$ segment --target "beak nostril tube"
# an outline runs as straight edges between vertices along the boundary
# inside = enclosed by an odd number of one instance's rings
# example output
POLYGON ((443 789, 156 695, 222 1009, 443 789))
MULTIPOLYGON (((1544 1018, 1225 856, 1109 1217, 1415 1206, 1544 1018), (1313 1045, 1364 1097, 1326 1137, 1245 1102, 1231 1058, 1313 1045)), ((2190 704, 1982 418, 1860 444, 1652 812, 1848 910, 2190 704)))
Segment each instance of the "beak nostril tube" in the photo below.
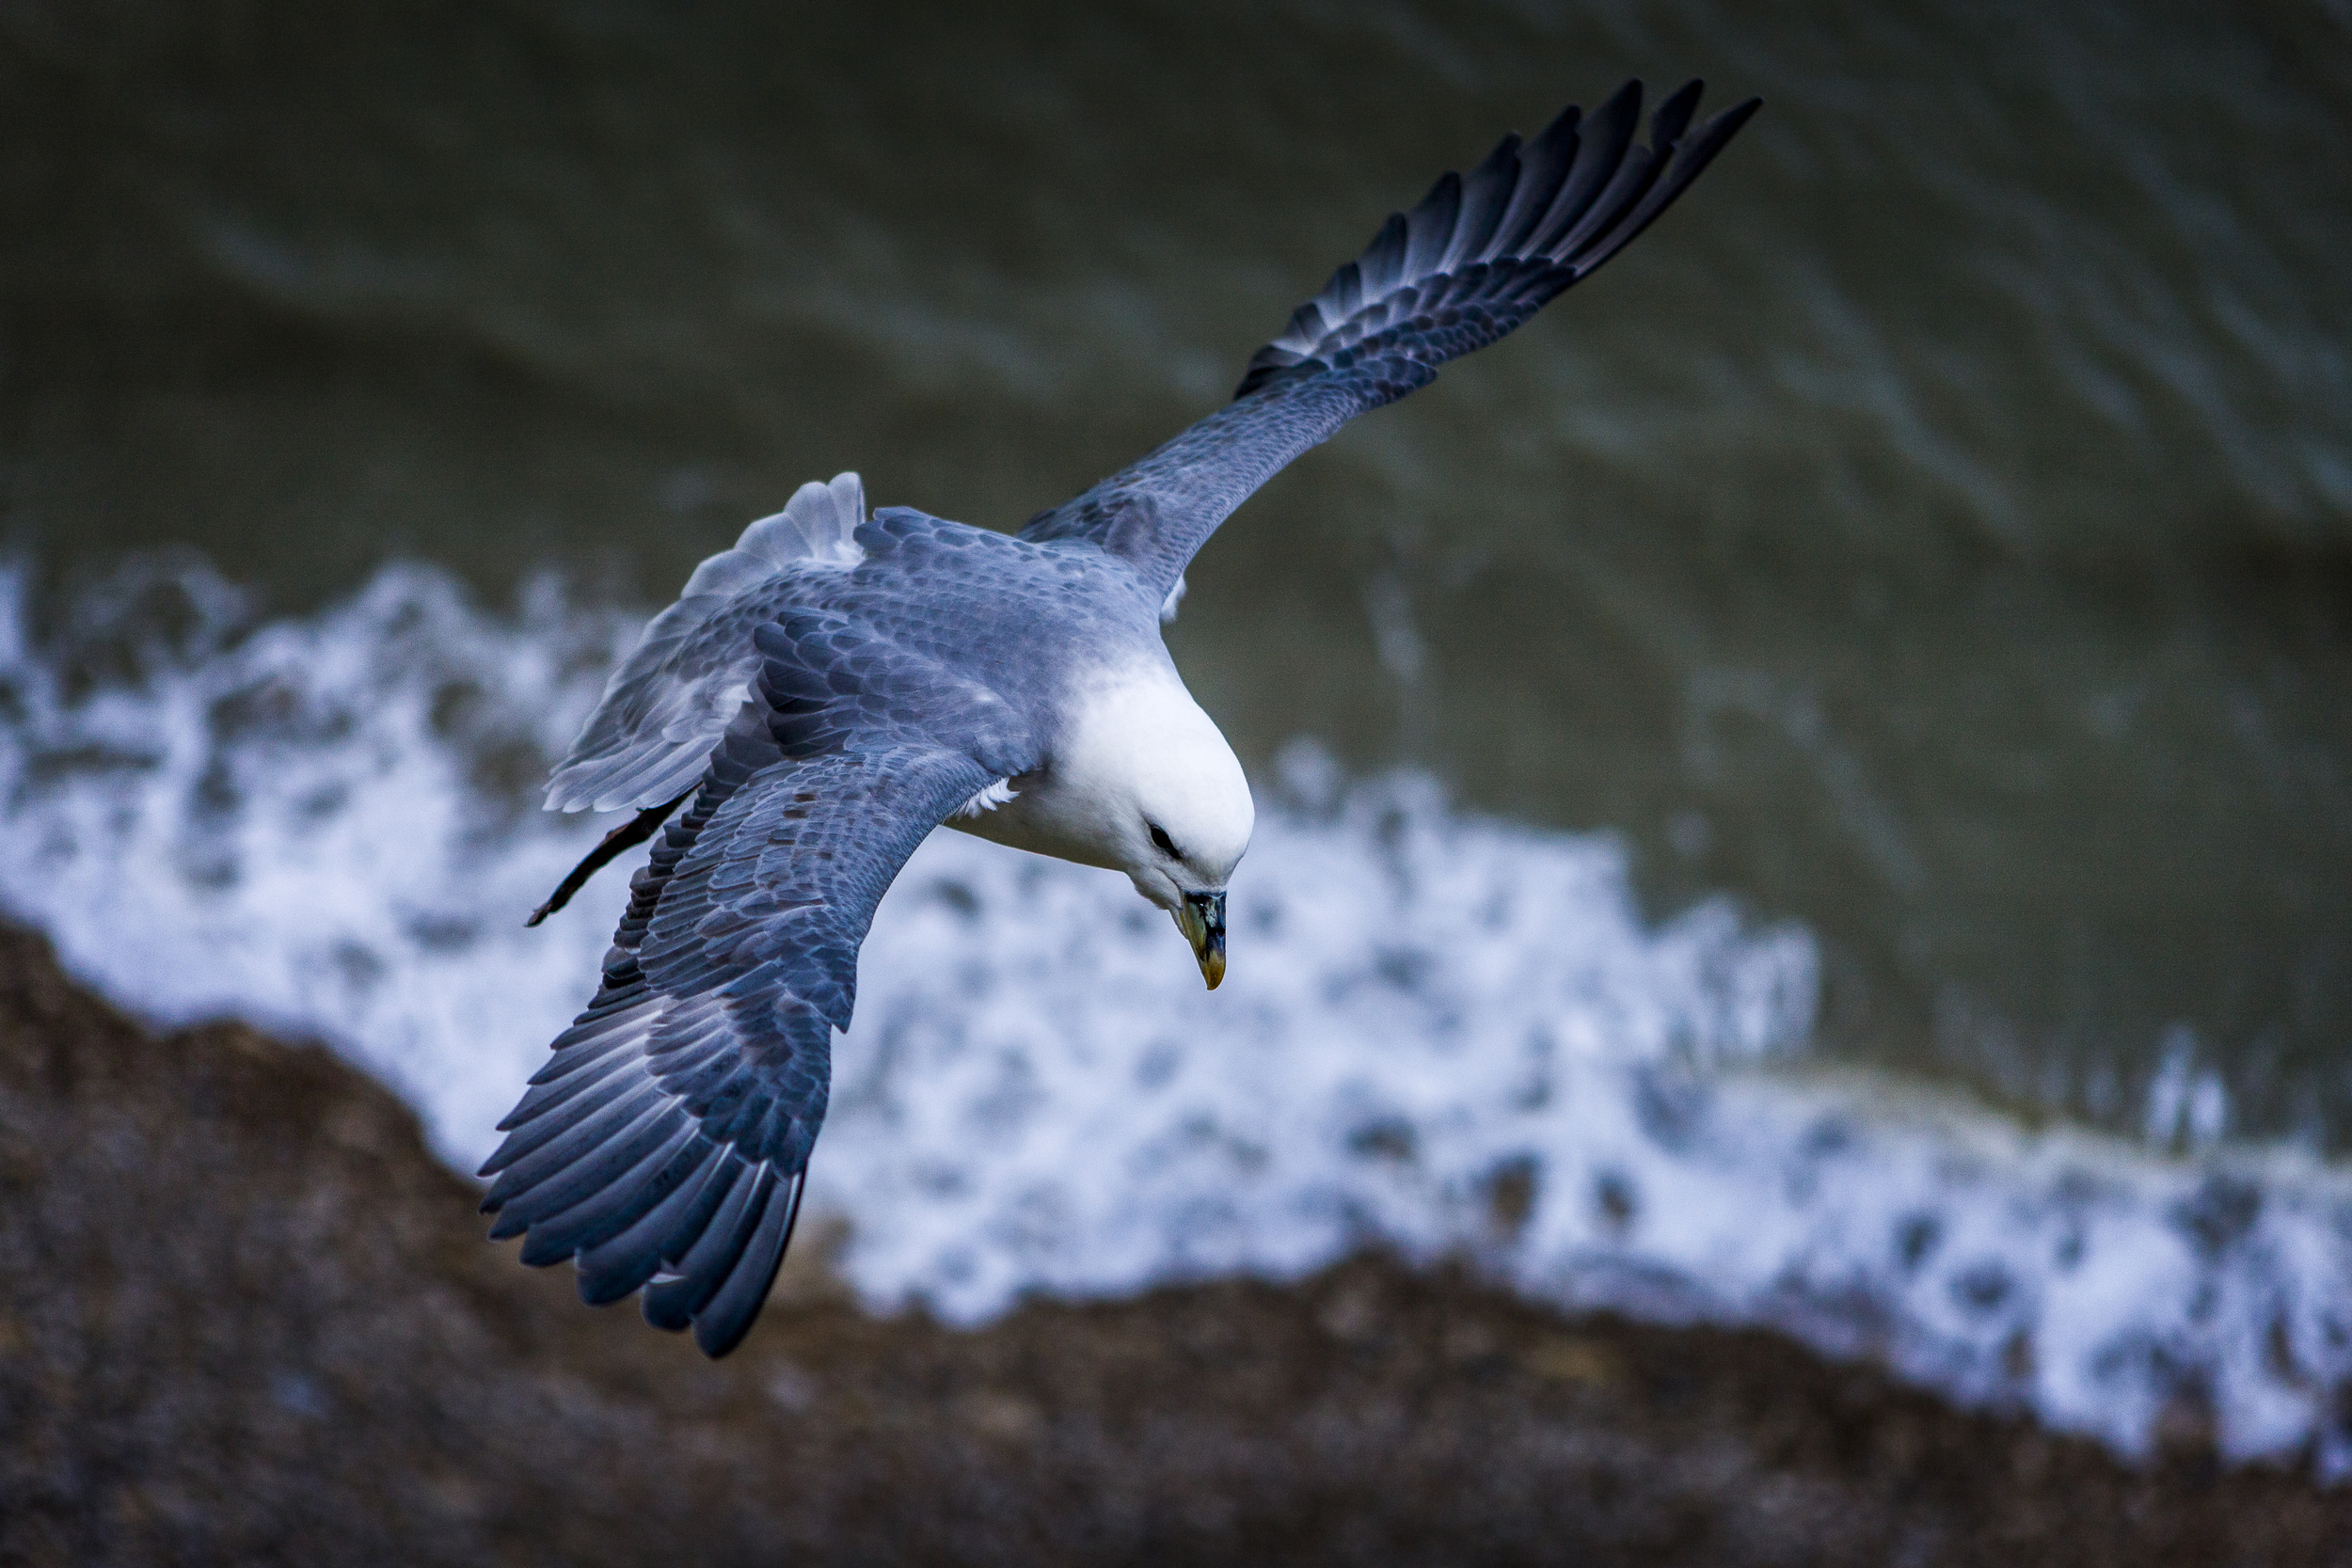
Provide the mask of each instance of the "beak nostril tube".
POLYGON ((1208 988, 1215 990, 1221 982, 1225 973, 1226 895, 1224 892, 1184 893, 1181 906, 1174 915, 1177 924, 1192 945, 1208 988))

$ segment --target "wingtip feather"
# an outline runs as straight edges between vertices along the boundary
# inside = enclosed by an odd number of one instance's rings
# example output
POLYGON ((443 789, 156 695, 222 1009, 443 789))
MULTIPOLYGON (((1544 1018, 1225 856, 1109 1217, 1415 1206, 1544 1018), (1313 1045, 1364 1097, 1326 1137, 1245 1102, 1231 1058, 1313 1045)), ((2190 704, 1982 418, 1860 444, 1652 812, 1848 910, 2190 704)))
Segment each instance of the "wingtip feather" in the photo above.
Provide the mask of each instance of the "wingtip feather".
POLYGON ((795 1227, 804 1187, 804 1177, 797 1175, 779 1182, 764 1200, 761 1213, 741 1254, 734 1261, 722 1284, 693 1317, 695 1343, 704 1355, 716 1361, 738 1348, 764 1307, 795 1227))

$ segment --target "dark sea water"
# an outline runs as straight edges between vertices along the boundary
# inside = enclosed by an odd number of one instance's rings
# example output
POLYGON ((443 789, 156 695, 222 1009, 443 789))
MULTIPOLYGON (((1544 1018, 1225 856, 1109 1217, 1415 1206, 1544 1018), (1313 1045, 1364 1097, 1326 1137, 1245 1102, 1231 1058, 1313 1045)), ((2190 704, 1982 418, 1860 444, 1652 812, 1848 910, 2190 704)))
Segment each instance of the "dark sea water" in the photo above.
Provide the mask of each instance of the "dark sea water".
MULTIPOLYGON (((1790 1066, 1953 1095, 2025 1125, 2100 1128, 2155 1151, 2278 1147, 2332 1160, 2352 1149, 2352 8, 2340 0, 2253 5, 1004 5, 924 14, 732 4, 268 5, 22 0, 0 10, 0 534, 26 565, 26 660, 157 573, 240 594, 237 625, 315 626, 401 562, 452 573, 496 617, 559 578, 564 604, 644 610, 803 481, 857 468, 872 499, 1009 529, 1216 406, 1252 349, 1428 179, 1631 75, 1767 100, 1765 113, 1656 230, 1532 325, 1297 463, 1237 515, 1198 561, 1171 646, 1255 777, 1302 736, 1357 778, 1406 763, 1441 780, 1457 812, 1618 841, 1645 919, 1730 901, 1754 928, 1805 932, 1818 990, 1790 1066)), ((522 800, 533 757, 495 786, 522 800)))

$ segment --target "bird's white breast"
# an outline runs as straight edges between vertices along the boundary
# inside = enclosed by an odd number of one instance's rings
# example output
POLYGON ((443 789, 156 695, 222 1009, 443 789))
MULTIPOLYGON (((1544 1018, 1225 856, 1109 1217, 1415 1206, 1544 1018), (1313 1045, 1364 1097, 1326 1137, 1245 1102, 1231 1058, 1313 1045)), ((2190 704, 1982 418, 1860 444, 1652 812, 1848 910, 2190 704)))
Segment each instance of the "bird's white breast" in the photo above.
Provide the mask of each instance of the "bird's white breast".
POLYGON ((1165 658, 1143 658, 1102 671, 1073 687, 1053 753, 1040 769, 1009 782, 1014 796, 999 807, 949 820, 948 826, 1014 847, 1089 864, 1131 870, 1150 816, 1182 842, 1226 864, 1240 858, 1255 818, 1243 771, 1224 737, 1165 658))

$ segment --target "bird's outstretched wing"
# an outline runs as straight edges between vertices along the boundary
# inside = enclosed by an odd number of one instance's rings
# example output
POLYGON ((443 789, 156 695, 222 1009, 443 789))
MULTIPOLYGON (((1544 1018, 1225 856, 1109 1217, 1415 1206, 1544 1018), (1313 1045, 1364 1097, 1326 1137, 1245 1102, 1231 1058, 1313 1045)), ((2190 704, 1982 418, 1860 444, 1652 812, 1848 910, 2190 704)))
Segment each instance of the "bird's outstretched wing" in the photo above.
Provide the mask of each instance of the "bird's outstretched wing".
POLYGON ((1077 498, 1032 520, 1021 532, 1030 540, 1087 539, 1130 562, 1154 595, 1169 593, 1192 556, 1226 516, 1277 471, 1357 415, 1393 401, 1435 379, 1438 365, 1499 340, 1629 244, 1687 187, 1760 105, 1752 99, 1691 128, 1702 85, 1694 80, 1663 102, 1652 117, 1650 145, 1636 147, 1641 85, 1630 82, 1587 121, 1572 106, 1530 143, 1508 135, 1468 178, 1447 172, 1409 214, 1393 214, 1359 258, 1339 269, 1321 293, 1295 312, 1286 331, 1253 356, 1232 403, 1077 498))
POLYGON ((836 614, 788 610, 754 631, 751 696, 719 740, 698 789, 637 876, 595 1000, 564 1034, 501 1129, 509 1133, 482 1173, 497 1178, 483 1206, 499 1216, 493 1237, 525 1235, 525 1263, 577 1259, 582 1298, 601 1305, 644 1287, 646 1320, 671 1331, 691 1326, 707 1354, 722 1355, 741 1339, 766 1298, 797 1215, 809 1154, 827 1108, 832 1032, 850 1022, 858 951, 882 895, 920 840, 963 800, 1033 761, 1024 721, 991 691, 836 614))

